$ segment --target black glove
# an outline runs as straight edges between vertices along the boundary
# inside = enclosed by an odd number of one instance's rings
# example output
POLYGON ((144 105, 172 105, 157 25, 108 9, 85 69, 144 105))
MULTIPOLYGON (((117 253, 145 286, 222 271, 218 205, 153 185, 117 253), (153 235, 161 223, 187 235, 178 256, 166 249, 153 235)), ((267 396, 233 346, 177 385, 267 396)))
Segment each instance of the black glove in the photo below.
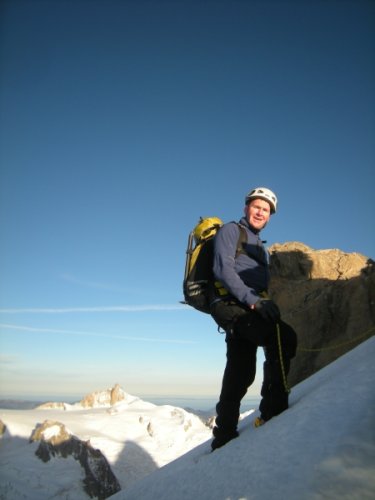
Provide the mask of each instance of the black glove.
POLYGON ((280 312, 278 307, 275 302, 269 299, 259 299, 254 306, 255 311, 259 313, 262 317, 264 319, 268 321, 278 322, 280 319, 280 312))

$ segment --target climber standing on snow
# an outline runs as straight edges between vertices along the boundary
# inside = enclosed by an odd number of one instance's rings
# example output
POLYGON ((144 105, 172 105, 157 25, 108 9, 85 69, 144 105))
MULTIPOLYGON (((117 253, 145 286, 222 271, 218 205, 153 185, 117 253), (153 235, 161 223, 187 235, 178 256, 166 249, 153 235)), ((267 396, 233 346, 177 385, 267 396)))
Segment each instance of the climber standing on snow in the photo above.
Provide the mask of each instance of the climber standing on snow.
POLYGON ((239 435, 237 429, 241 401, 255 378, 257 346, 263 346, 265 354, 263 386, 261 390, 260 415, 254 425, 261 425, 288 408, 288 391, 286 380, 290 365, 290 361, 296 354, 297 338, 293 329, 281 320, 278 306, 267 294, 269 279, 269 264, 268 253, 264 247, 259 235, 277 209, 277 198, 271 190, 260 186, 249 192, 245 200, 244 217, 238 222, 230 222, 222 226, 215 237, 214 248, 214 274, 219 283, 215 284, 218 290, 217 296, 211 305, 211 314, 215 321, 226 333, 227 358, 217 410, 216 424, 213 430, 214 439, 211 444, 213 451, 239 435), (247 237, 242 250, 238 253, 239 231, 239 224, 245 228, 247 237))

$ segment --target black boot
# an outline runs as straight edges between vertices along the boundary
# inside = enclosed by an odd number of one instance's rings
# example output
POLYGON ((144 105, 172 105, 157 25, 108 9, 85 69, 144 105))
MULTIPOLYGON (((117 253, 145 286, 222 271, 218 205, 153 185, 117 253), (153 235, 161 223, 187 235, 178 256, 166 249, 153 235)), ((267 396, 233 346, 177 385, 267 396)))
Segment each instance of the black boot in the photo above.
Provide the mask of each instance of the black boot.
POLYGON ((223 446, 233 439, 239 436, 239 434, 237 430, 228 431, 220 429, 220 428, 216 426, 213 428, 213 432, 214 438, 211 444, 212 451, 213 451, 223 446))
POLYGON ((211 444, 212 451, 224 445, 231 440, 239 436, 238 435, 237 427, 239 416, 239 409, 240 405, 239 403, 219 401, 216 407, 217 413, 216 424, 213 430, 213 434, 214 438, 211 444))
POLYGON ((289 395, 289 391, 287 387, 285 387, 283 372, 286 378, 289 371, 290 362, 288 359, 283 361, 284 367, 283 370, 278 359, 266 360, 264 363, 264 376, 261 393, 262 399, 259 407, 261 414, 261 418, 265 421, 269 420, 273 417, 280 414, 288 408, 289 395))

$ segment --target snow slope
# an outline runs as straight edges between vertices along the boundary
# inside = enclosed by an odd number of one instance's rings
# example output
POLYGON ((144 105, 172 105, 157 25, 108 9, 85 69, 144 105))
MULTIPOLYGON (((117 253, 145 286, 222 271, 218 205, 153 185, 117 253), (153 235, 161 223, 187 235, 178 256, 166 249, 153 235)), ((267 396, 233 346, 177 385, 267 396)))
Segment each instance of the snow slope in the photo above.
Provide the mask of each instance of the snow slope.
POLYGON ((375 500, 375 372, 374 368, 375 350, 375 338, 371 338, 357 348, 295 387, 292 393, 290 409, 260 428, 255 429, 252 425, 254 414, 246 418, 240 423, 240 436, 215 452, 209 453, 209 443, 205 443, 136 484, 132 487, 113 496, 113 500, 194 500, 230 500, 255 499, 270 500, 283 498, 289 500, 326 499, 375 500))

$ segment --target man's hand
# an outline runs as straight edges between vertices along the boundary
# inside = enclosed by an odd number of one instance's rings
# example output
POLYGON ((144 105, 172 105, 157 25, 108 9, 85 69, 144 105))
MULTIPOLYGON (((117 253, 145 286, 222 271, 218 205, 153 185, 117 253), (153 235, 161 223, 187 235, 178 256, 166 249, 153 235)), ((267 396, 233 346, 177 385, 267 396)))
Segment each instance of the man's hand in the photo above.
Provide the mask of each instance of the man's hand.
POLYGON ((270 299, 259 299, 254 306, 254 310, 260 314, 264 320, 276 322, 280 320, 280 312, 278 307, 275 302, 270 299))

